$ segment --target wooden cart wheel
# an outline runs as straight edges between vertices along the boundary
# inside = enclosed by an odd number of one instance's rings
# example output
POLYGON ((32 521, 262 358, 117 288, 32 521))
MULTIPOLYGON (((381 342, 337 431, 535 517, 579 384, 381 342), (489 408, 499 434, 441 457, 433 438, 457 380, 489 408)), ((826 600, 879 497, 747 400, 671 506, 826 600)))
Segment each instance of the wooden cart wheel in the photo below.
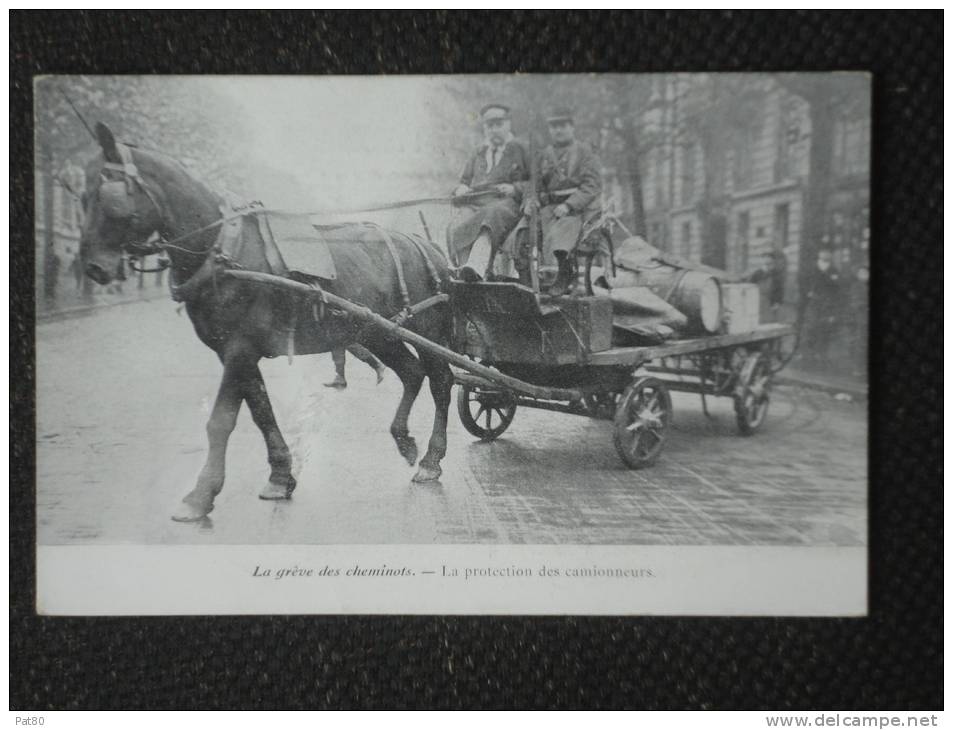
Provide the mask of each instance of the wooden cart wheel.
POLYGON ((492 441, 504 433, 514 418, 517 406, 513 395, 503 391, 491 391, 477 388, 467 385, 461 385, 457 395, 458 414, 463 425, 468 432, 484 441, 492 441))
POLYGON ((649 377, 637 378, 624 392, 615 412, 613 440, 616 450, 624 463, 632 469, 644 468, 655 462, 662 450, 672 419, 672 402, 668 389, 660 379, 649 377))
POLYGON ((744 362, 738 380, 734 396, 734 405, 738 429, 742 435, 750 436, 764 423, 769 404, 769 393, 771 374, 768 360, 757 352, 749 355, 744 362))

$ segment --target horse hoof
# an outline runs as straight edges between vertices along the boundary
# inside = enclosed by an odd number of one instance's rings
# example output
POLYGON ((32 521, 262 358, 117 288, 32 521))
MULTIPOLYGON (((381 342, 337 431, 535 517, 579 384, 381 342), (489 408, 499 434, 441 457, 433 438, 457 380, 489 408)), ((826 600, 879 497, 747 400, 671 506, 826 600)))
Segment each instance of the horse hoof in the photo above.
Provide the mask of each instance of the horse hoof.
POLYGON ((285 500, 290 499, 295 484, 286 484, 288 485, 279 484, 269 481, 259 494, 259 499, 272 501, 285 500))
POLYGON ((418 455, 418 451, 415 439, 412 437, 401 437, 397 439, 397 444, 398 450, 401 455, 407 462, 409 466, 414 466, 416 463, 418 455))
POLYGON ((201 509, 189 503, 183 502, 170 518, 174 521, 186 523, 191 522, 197 522, 203 520, 213 510, 213 506, 209 506, 208 509, 201 509))
POLYGON ((438 466, 434 467, 429 467, 421 465, 414 476, 412 481, 416 483, 429 482, 438 480, 442 473, 442 469, 438 466))

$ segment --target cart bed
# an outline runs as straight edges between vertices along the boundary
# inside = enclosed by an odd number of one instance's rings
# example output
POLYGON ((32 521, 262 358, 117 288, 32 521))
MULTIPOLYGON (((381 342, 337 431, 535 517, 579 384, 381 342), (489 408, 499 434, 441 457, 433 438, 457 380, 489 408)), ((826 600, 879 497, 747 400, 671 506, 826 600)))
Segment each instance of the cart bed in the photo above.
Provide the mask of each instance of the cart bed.
POLYGON ((727 347, 731 347, 783 337, 794 334, 793 326, 785 324, 765 324, 752 331, 743 333, 716 335, 670 341, 659 345, 630 347, 617 347, 590 354, 588 364, 592 366, 620 366, 637 365, 661 358, 698 353, 727 347))

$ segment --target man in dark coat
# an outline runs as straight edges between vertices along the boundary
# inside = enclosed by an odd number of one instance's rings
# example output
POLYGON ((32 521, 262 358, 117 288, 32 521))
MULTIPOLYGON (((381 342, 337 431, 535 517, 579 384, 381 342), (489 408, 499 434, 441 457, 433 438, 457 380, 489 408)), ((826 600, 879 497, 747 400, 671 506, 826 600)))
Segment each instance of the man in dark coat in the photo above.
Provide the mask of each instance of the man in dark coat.
POLYGON ((602 183, 599 161, 589 146, 576 140, 572 110, 558 107, 547 118, 552 143, 543 150, 537 162, 537 189, 525 206, 528 211, 538 205, 543 238, 542 264, 546 265, 554 261, 558 264, 557 278, 550 290, 551 295, 565 294, 573 282, 573 254, 592 255, 595 251, 589 249, 587 241, 581 240, 584 225, 600 215, 602 183))
POLYGON ((494 257, 506 238, 520 220, 520 206, 524 189, 529 178, 530 160, 524 144, 515 139, 511 131, 510 109, 503 104, 489 104, 480 111, 486 140, 474 151, 468 160, 461 175, 460 183, 454 191, 454 197, 466 196, 466 200, 455 204, 457 211, 449 231, 451 255, 457 265, 462 265, 460 277, 468 281, 478 281, 482 275, 492 279, 494 257))
POLYGON ((839 272, 833 265, 833 254, 830 248, 821 248, 818 252, 817 262, 809 277, 808 284, 804 327, 806 339, 806 355, 812 364, 826 368, 830 368, 830 346, 835 333, 841 321, 843 302, 843 285, 839 272))
POLYGON ((853 279, 849 286, 847 311, 850 318, 849 341, 849 348, 851 364, 851 375, 866 377, 868 368, 869 310, 870 303, 869 296, 869 267, 865 264, 857 268, 853 279))

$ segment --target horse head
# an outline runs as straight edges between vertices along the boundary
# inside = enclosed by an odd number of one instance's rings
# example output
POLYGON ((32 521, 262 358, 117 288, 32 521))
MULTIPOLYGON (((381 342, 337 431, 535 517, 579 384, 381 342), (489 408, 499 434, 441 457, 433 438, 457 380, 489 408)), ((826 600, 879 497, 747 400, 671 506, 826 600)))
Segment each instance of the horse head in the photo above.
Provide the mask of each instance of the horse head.
POLYGON ((159 191, 140 175, 133 158, 132 150, 116 140, 110 129, 99 122, 96 126, 97 137, 103 153, 86 167, 86 191, 83 196, 84 218, 80 244, 81 259, 86 262, 85 273, 99 284, 107 284, 115 277, 123 278, 121 263, 123 251, 143 250, 151 236, 163 229, 163 217, 159 202, 159 191))

